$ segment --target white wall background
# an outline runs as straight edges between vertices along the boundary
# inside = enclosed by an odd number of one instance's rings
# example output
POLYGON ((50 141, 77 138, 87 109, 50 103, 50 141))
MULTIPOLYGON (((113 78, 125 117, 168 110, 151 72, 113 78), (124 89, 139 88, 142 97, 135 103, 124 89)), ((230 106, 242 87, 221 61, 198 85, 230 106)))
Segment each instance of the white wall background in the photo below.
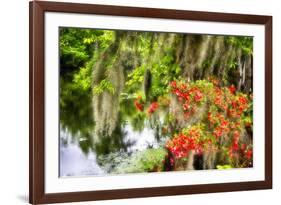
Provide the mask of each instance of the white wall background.
MULTIPOLYGON (((1 25, 0 36, 0 97, 0 165, 0 204, 27 204, 28 188, 28 80, 28 0, 7 0, 0 3, 0 21, 1 25)), ((279 147, 281 141, 280 132, 278 128, 281 111, 281 97, 279 88, 281 79, 281 7, 278 0, 172 0, 71 0, 75 2, 133 6, 179 9, 244 13, 254 14, 273 15, 273 83, 274 98, 273 127, 273 131, 274 177, 273 190, 252 191, 225 193, 205 194, 165 197, 133 199, 94 202, 76 203, 71 204, 122 205, 159 204, 163 205, 174 204, 206 204, 210 205, 214 204, 218 205, 257 204, 277 204, 281 196, 281 165, 280 161, 281 151, 279 147)))

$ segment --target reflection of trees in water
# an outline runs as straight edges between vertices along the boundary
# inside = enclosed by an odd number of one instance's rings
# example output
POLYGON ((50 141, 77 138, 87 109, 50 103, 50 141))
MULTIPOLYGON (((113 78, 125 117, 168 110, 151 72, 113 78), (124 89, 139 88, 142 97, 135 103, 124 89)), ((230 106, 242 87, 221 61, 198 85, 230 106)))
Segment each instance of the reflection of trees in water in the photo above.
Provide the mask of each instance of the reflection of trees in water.
POLYGON ((133 99, 129 97, 125 98, 122 98, 119 109, 120 109, 119 113, 120 117, 123 122, 128 123, 132 126, 133 130, 136 131, 140 132, 144 129, 145 125, 145 121, 146 117, 145 113, 140 112, 136 112, 136 109, 133 102, 133 99))
POLYGON ((126 138, 127 133, 122 129, 122 124, 123 123, 119 122, 116 127, 113 131, 111 135, 108 135, 106 131, 99 133, 99 135, 93 139, 98 139, 94 142, 93 146, 93 150, 94 149, 97 155, 104 155, 108 154, 112 152, 124 151, 126 152, 128 147, 135 143, 129 140, 125 140, 126 138))
MULTIPOLYGON (((63 107, 61 107, 60 118, 61 129, 67 129, 68 132, 73 139, 78 141, 80 147, 85 154, 92 150, 99 156, 122 151, 122 152, 126 152, 129 147, 133 146, 135 142, 127 138, 127 134, 123 129, 125 125, 131 126, 133 130, 137 132, 141 132, 145 127, 149 127, 152 129, 156 127, 155 123, 158 122, 155 118, 151 123, 145 122, 146 117, 146 113, 136 112, 132 99, 126 99, 122 100, 120 104, 119 117, 115 128, 110 136, 105 130, 101 132, 97 133, 94 132, 95 126, 95 122, 93 118, 92 112, 91 101, 87 95, 83 95, 73 92, 66 95, 68 96, 62 95, 61 98, 61 102, 63 102, 63 107), (81 100, 75 99, 77 98, 81 100)), ((64 80, 61 80, 61 85, 62 91, 66 86, 64 80)), ((158 140, 160 133, 156 128, 155 133, 158 140)))
POLYGON ((98 136, 93 136, 95 135, 94 131, 95 125, 94 121, 92 117, 92 113, 88 109, 91 104, 92 103, 88 101, 89 105, 85 105, 86 100, 82 103, 86 106, 79 107, 80 114, 78 119, 77 114, 74 109, 81 105, 78 101, 78 105, 75 105, 75 101, 68 106, 64 107, 64 112, 61 112, 60 117, 61 129, 67 129, 69 134, 73 139, 78 141, 80 147, 84 153, 88 153, 92 149, 98 155, 102 155, 107 154, 111 152, 116 152, 120 150, 126 151, 128 146, 131 146, 132 142, 125 141, 126 133, 122 129, 122 123, 120 120, 111 135, 106 134, 106 132, 102 132, 98 133, 98 136))
POLYGON ((92 136, 92 131, 94 127, 94 123, 92 114, 91 100, 91 96, 86 92, 79 92, 79 90, 72 88, 75 86, 69 81, 68 76, 60 78, 60 125, 61 129, 67 129, 67 132, 71 134, 72 137, 76 138, 79 143, 80 148, 87 154, 91 149, 93 144, 92 136))

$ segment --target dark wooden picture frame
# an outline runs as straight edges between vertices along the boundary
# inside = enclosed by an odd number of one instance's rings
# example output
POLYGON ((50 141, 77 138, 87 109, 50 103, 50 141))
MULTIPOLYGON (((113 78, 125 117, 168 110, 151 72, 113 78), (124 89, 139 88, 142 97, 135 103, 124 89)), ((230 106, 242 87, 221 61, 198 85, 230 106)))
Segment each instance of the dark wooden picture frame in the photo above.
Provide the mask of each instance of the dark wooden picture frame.
POLYGON ((110 6, 86 4, 64 3, 34 1, 29 4, 30 35, 29 33, 30 50, 29 59, 30 63, 29 80, 30 84, 29 125, 30 138, 29 145, 29 197, 30 203, 36 204, 43 203, 70 202, 77 201, 99 200, 156 196, 220 192, 265 189, 272 188, 272 16, 249 15, 218 13, 160 9, 110 6), (45 99, 44 64, 44 16, 45 12, 59 12, 89 14, 95 14, 117 16, 171 19, 191 20, 215 22, 257 24, 265 26, 265 69, 264 73, 265 83, 265 142, 264 146, 265 152, 265 181, 260 181, 210 184, 158 187, 94 191, 63 193, 45 194, 44 167, 44 159, 45 155, 44 140, 45 131, 44 120, 44 111, 45 99))

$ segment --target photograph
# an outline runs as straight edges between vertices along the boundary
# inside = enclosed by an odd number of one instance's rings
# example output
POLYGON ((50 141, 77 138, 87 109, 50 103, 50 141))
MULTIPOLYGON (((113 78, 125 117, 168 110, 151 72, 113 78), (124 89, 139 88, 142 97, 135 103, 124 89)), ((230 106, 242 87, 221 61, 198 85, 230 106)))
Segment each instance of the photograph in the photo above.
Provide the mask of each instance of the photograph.
POLYGON ((31 1, 29 7, 29 202, 35 204, 90 201, 199 194, 267 189, 272 189, 272 153, 272 52, 273 16, 247 12, 241 13, 216 11, 209 8, 203 11, 171 8, 146 7, 65 2, 31 1))
POLYGON ((203 34, 120 30, 109 30, 97 28, 60 27, 58 32, 59 38, 58 46, 59 54, 59 177, 103 176, 108 175, 141 174, 160 172, 193 171, 249 168, 253 167, 253 46, 253 36, 203 34))

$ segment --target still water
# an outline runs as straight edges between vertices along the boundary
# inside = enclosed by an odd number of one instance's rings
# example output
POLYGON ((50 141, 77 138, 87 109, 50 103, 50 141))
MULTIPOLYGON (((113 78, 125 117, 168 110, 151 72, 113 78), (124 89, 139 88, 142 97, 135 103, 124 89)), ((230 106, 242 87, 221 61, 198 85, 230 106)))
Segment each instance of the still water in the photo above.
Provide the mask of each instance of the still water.
POLYGON ((60 177, 73 176, 78 176, 99 175, 110 174, 112 169, 120 164, 129 157, 136 153, 149 148, 157 148, 164 143, 165 139, 164 138, 158 139, 155 134, 155 130, 147 126, 140 132, 138 131, 134 131, 130 124, 127 124, 122 127, 122 133, 126 133, 122 138, 122 144, 127 146, 118 148, 117 145, 117 151, 115 151, 104 154, 97 153, 94 145, 87 153, 83 149, 83 143, 86 144, 88 139, 80 136, 74 136, 66 129, 61 128, 60 135, 60 177), (103 158, 102 162, 98 163, 98 154, 103 158))

